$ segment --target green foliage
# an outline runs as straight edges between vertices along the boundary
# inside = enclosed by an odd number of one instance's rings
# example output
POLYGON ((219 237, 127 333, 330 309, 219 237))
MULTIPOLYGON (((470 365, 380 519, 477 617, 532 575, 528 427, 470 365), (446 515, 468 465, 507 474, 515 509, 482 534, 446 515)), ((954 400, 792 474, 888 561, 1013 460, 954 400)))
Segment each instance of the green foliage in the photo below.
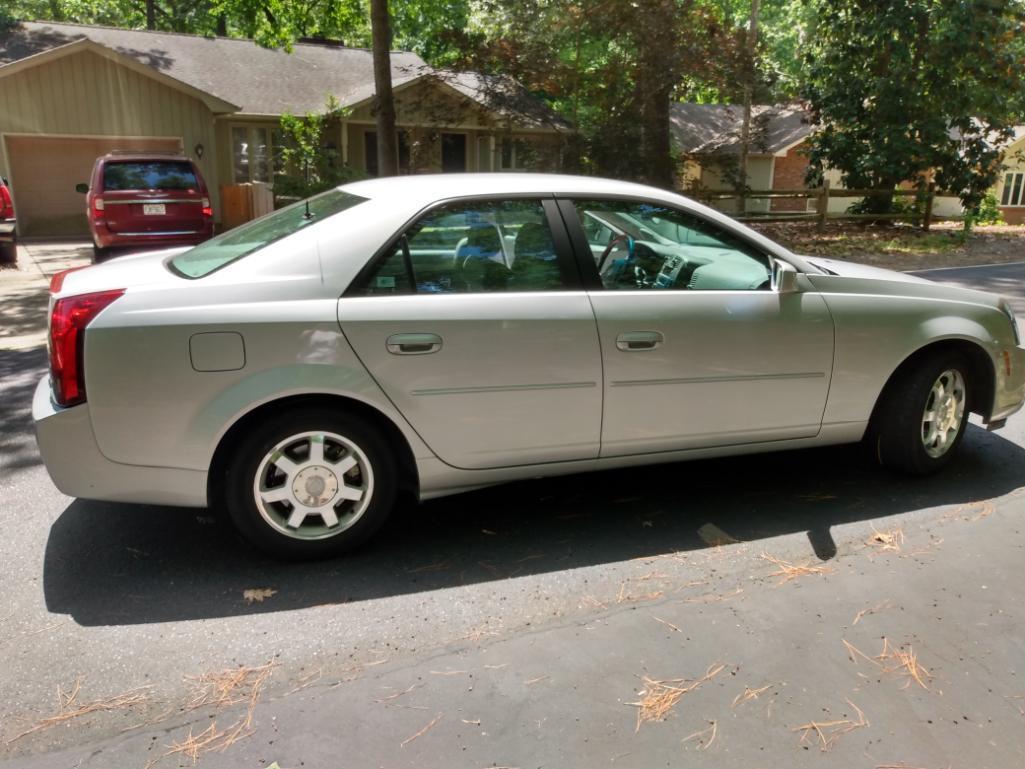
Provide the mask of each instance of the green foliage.
POLYGON ((976 208, 967 211, 966 216, 966 230, 970 230, 973 225, 997 225, 1005 223, 999 205, 996 195, 992 192, 987 192, 983 197, 979 204, 976 208))
MULTIPOLYGON (((1021 24, 1006 0, 881 0, 867 5, 861 0, 808 0, 814 14, 808 37, 803 93, 810 104, 814 119, 822 126, 811 141, 812 173, 820 173, 825 164, 840 171, 846 187, 892 188, 903 181, 918 180, 932 170, 939 188, 958 195, 967 209, 975 208, 998 174, 1001 156, 999 145, 1010 138, 1020 80, 1014 40, 1021 24)), ((874 198, 875 211, 889 210, 889 199, 874 198)))
POLYGON ((274 192, 276 197, 291 197, 304 198, 359 178, 361 174, 343 163, 340 152, 324 143, 324 132, 328 125, 342 117, 344 112, 334 97, 329 97, 323 113, 309 113, 300 117, 285 113, 280 118, 281 136, 281 172, 275 175, 274 192))
POLYGON ((473 69, 511 74, 568 118, 577 129, 568 146, 567 163, 577 170, 645 180, 656 184, 671 185, 672 162, 668 126, 670 101, 726 91, 737 73, 737 28, 725 25, 723 8, 711 0, 638 0, 628 3, 599 0, 473 0, 468 37, 477 45, 464 62, 473 69))

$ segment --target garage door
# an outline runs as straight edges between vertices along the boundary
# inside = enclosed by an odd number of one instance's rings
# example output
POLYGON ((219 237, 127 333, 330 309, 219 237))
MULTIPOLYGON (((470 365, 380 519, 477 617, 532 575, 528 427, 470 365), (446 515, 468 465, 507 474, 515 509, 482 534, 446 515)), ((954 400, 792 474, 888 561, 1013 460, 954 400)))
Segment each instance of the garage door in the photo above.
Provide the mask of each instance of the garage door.
POLYGON ((96 158, 113 150, 146 150, 181 151, 182 144, 179 138, 131 138, 103 137, 87 138, 52 136, 8 137, 5 142, 10 166, 10 176, 20 236, 88 236, 88 226, 85 214, 84 196, 75 192, 75 184, 88 181, 96 158))

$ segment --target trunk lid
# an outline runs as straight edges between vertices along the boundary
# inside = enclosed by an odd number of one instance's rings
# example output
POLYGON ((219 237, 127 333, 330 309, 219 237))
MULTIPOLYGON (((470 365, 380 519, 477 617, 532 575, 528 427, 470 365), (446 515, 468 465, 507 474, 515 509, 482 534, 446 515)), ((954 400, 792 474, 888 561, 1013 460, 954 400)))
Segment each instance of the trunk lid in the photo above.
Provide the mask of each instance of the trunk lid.
POLYGON ((54 294, 55 298, 111 289, 126 289, 143 285, 184 281, 165 266, 168 260, 178 254, 187 251, 190 247, 183 247, 142 253, 119 257, 104 263, 74 269, 54 276, 53 287, 59 276, 63 275, 54 294))

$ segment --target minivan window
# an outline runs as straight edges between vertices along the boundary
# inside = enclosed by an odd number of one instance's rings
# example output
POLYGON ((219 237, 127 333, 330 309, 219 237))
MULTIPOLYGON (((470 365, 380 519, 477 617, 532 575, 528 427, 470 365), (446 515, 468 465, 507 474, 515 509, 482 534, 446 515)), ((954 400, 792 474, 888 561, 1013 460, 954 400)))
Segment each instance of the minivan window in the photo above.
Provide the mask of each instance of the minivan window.
POLYGON ((122 162, 109 162, 104 165, 103 176, 103 191, 150 190, 154 189, 165 190, 198 190, 199 184, 192 166, 188 161, 126 161, 122 162))
POLYGON ((298 202, 233 229, 207 241, 173 258, 170 263, 171 268, 185 278, 200 278, 252 253, 305 227, 366 201, 364 198, 336 189, 320 194, 305 201, 298 202))

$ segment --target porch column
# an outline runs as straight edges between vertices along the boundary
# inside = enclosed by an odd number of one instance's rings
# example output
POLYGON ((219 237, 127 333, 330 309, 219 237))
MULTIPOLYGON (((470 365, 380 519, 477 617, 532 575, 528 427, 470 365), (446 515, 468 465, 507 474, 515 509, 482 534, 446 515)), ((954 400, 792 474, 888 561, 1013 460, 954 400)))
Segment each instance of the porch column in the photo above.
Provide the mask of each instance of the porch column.
POLYGON ((349 161, 348 154, 349 135, 348 122, 342 119, 341 124, 341 158, 344 166, 347 166, 349 161))

